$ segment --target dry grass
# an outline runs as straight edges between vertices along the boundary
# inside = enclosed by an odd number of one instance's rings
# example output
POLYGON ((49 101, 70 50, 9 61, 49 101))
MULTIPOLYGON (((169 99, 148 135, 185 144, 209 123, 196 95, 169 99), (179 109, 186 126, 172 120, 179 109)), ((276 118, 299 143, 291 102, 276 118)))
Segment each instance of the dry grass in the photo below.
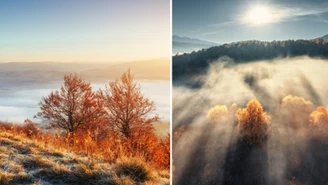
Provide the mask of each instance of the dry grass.
POLYGON ((116 175, 119 177, 128 177, 133 180, 138 182, 142 182, 150 181, 154 179, 155 179, 154 170, 150 167, 148 163, 144 162, 142 158, 129 158, 123 157, 116 162, 115 171, 116 175))
POLYGON ((1 129, 0 125, 0 185, 23 184, 45 185, 54 184, 87 184, 112 185, 165 184, 169 184, 169 172, 157 170, 148 163, 139 158, 122 158, 115 163, 111 163, 98 156, 95 156, 91 163, 90 156, 83 153, 79 153, 74 150, 70 151, 64 147, 57 147, 60 145, 54 145, 53 141, 45 143, 44 140, 36 138, 30 138, 23 134, 8 130, 1 129))

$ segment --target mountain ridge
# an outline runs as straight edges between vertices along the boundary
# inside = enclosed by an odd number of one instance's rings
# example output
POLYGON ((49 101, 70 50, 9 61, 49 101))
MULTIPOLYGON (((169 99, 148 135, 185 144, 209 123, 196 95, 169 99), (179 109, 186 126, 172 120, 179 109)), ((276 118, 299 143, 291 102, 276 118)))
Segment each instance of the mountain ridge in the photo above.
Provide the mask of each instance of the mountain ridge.
POLYGON ((170 80, 170 59, 157 59, 155 60, 148 60, 142 61, 111 64, 97 64, 93 65, 92 63, 83 65, 81 64, 75 64, 70 66, 65 63, 57 63, 50 65, 47 63, 28 63, 30 62, 22 63, 0 63, 0 84, 2 84, 1 88, 18 87, 24 86, 31 88, 42 85, 44 87, 51 82, 62 80, 65 74, 72 74, 70 73, 81 75, 85 79, 94 82, 103 82, 116 79, 120 77, 120 75, 130 69, 136 80, 170 80))
POLYGON ((207 41, 196 38, 192 38, 183 36, 173 35, 172 40, 173 50, 173 54, 182 53, 188 53, 193 51, 197 51, 205 48, 209 48, 210 47, 219 45, 218 43, 207 41))
POLYGON ((298 40, 276 41, 267 42, 267 41, 250 40, 250 41, 235 42, 219 46, 215 46, 192 53, 174 56, 172 60, 173 70, 173 80, 182 77, 188 77, 206 73, 210 63, 217 62, 222 57, 226 57, 227 61, 232 61, 237 64, 242 63, 261 60, 270 60, 276 58, 294 57, 306 55, 310 57, 328 58, 328 42, 321 40, 298 40))

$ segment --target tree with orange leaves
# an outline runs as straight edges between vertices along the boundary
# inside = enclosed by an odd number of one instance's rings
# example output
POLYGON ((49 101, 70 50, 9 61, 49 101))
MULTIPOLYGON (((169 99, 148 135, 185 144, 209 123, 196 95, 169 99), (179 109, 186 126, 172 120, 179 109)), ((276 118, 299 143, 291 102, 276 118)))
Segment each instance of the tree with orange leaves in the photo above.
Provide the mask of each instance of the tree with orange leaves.
POLYGON ((327 140, 328 134, 328 111, 325 107, 321 106, 319 106, 316 110, 311 113, 309 117, 310 122, 309 127, 309 131, 312 137, 312 138, 317 139, 327 140))
POLYGON ((76 75, 69 74, 64 76, 64 84, 59 91, 51 92, 49 96, 43 98, 39 104, 41 110, 36 116, 49 122, 50 127, 62 129, 66 132, 70 142, 70 146, 74 144, 74 136, 78 129, 87 128, 87 125, 92 123, 100 117, 101 112, 98 105, 97 100, 97 96, 92 90, 90 83, 85 81, 81 78, 76 75))
POLYGON ((238 123, 237 127, 240 135, 241 136, 246 139, 246 141, 250 144, 252 144, 261 145, 264 138, 267 134, 269 130, 270 121, 270 117, 264 112, 261 104, 256 100, 252 100, 247 104, 247 108, 239 109, 237 110, 236 114, 236 118, 238 122, 238 123))
POLYGON ((155 161, 159 166, 163 166, 168 169, 170 168, 170 134, 168 134, 164 137, 166 138, 161 139, 159 144, 155 153, 155 161))
POLYGON ((155 103, 147 98, 145 98, 141 92, 140 85, 134 82, 133 76, 130 72, 129 70, 125 73, 119 79, 109 83, 109 87, 106 86, 106 89, 100 91, 100 96, 103 100, 103 105, 107 113, 106 116, 109 122, 111 128, 114 132, 118 133, 125 139, 129 139, 137 137, 141 133, 145 132, 149 132, 153 133, 154 129, 152 123, 159 121, 158 115, 153 116, 149 115, 156 110, 155 103))
POLYGON ((310 101, 305 100, 303 97, 288 95, 287 96, 283 98, 280 107, 281 118, 282 122, 283 122, 289 126, 294 129, 307 128, 309 124, 309 114, 313 111, 315 110, 313 103, 310 101))

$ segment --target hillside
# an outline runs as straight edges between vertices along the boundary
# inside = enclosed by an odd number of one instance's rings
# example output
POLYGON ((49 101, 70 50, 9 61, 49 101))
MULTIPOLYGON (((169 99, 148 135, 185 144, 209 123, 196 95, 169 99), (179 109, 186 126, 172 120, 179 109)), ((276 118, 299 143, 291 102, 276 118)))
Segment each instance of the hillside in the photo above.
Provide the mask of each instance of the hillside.
POLYGON ((197 51, 204 48, 207 48, 218 45, 217 43, 206 41, 194 38, 185 37, 181 37, 176 35, 173 35, 173 54, 182 53, 188 53, 193 51, 197 51))
POLYGON ((311 57, 328 58, 328 42, 321 40, 298 40, 276 41, 268 42, 252 40, 221 45, 222 46, 216 46, 206 49, 201 50, 197 52, 193 52, 189 54, 177 55, 173 57, 173 79, 175 80, 181 78, 188 78, 193 75, 205 74, 210 64, 221 60, 230 61, 233 63, 243 63, 262 60, 269 60, 277 58, 293 57, 306 55, 311 57))
POLYGON ((325 35, 322 37, 321 38, 326 41, 328 40, 328 34, 326 35, 325 35))
POLYGON ((326 41, 328 40, 328 34, 325 35, 314 39, 312 40, 315 40, 322 39, 326 41))
POLYGON ((103 159, 91 158, 84 154, 80 154, 69 151, 63 148, 59 148, 54 146, 49 142, 44 141, 27 137, 26 135, 2 129, 0 133, 0 185, 23 184, 47 185, 56 184, 66 185, 73 184, 110 184, 114 185, 127 184, 169 184, 169 172, 163 171, 153 171, 148 164, 137 158, 122 158, 115 161, 117 162, 107 162, 103 159), (133 166, 142 166, 146 176, 138 176, 139 171, 135 173, 137 174, 121 172, 128 169, 133 166))

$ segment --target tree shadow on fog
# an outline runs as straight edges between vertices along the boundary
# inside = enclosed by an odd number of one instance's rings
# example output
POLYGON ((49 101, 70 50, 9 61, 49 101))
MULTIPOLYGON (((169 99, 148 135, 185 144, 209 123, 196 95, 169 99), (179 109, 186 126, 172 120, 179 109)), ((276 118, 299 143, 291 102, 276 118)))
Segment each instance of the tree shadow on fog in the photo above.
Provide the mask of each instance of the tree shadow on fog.
MULTIPOLYGON (((210 142, 214 127, 209 125, 200 137, 197 143, 194 143, 195 148, 190 156, 186 165, 180 173, 179 179, 175 179, 174 184, 179 185, 197 185, 201 184, 208 185, 247 185, 251 184, 258 185, 276 185, 278 181, 270 181, 269 172, 269 163, 267 147, 268 138, 265 138, 261 146, 250 145, 242 139, 238 139, 235 143, 232 138, 226 145, 222 143, 222 135, 217 136, 217 142, 210 142), (227 152, 222 152, 224 150, 227 152)), ((298 147, 290 150, 296 150, 293 152, 287 150, 283 153, 286 157, 286 169, 279 169, 284 171, 281 183, 285 184, 306 185, 325 185, 328 181, 328 176, 326 175, 328 171, 328 143, 316 140, 312 140, 306 144, 307 148, 304 150, 298 147)), ((178 165, 179 159, 175 157, 174 162, 178 165)))
POLYGON ((248 74, 244 76, 244 82, 252 91, 256 97, 260 102, 266 102, 262 105, 264 105, 264 109, 265 109, 268 111, 273 109, 278 105, 275 100, 269 93, 266 89, 258 85, 258 80, 255 74, 248 74))
POLYGON ((298 167, 296 168, 289 168, 286 174, 286 178, 289 180, 294 178, 297 183, 297 184, 312 185, 321 185, 328 184, 328 176, 326 175, 328 171, 328 160, 327 162, 328 154, 328 143, 316 140, 311 140, 309 143, 307 151, 301 154, 301 159, 298 167))
POLYGON ((261 146, 257 146, 246 143, 244 139, 239 139, 235 144, 230 146, 226 157, 226 161, 224 167, 224 178, 222 184, 237 185, 247 185, 251 184, 258 185, 264 185, 268 184, 267 178, 268 160, 268 156, 266 148, 267 138, 263 142, 261 146))
MULTIPOLYGON (((221 134, 216 136, 216 142, 211 142, 214 133, 218 134, 213 125, 208 125, 201 136, 197 143, 195 143, 195 147, 186 165, 180 173, 178 179, 175 179, 174 184, 179 185, 197 185, 201 184, 208 185, 222 185, 226 184, 237 185, 247 185, 251 184, 258 185, 264 185, 268 184, 267 179, 268 161, 268 157, 266 148, 267 138, 265 138, 261 146, 254 146, 247 143, 242 139, 234 142, 233 134, 229 133, 229 136, 222 136, 221 134), (225 139, 228 142, 221 142, 225 139), (223 138, 228 137, 230 138, 223 138)), ((178 165, 179 159, 175 158, 174 160, 176 165, 178 165)))
POLYGON ((304 74, 301 73, 299 74, 300 80, 304 88, 305 89, 307 90, 311 98, 311 101, 316 105, 323 105, 322 102, 322 101, 319 95, 315 89, 312 84, 307 78, 304 74))
MULTIPOLYGON (((212 124, 208 124, 204 130, 203 134, 199 138, 198 142, 196 143, 192 153, 189 158, 189 160, 183 170, 179 175, 179 179, 175 179, 174 184, 179 185, 189 185, 208 184, 206 185, 215 184, 221 184, 223 177, 223 166, 224 162, 227 143, 222 142, 222 135, 213 135, 218 132, 215 130, 215 126, 212 124), (216 141, 213 142, 214 137, 216 141)), ((179 166, 179 158, 174 158, 175 164, 179 166)))

